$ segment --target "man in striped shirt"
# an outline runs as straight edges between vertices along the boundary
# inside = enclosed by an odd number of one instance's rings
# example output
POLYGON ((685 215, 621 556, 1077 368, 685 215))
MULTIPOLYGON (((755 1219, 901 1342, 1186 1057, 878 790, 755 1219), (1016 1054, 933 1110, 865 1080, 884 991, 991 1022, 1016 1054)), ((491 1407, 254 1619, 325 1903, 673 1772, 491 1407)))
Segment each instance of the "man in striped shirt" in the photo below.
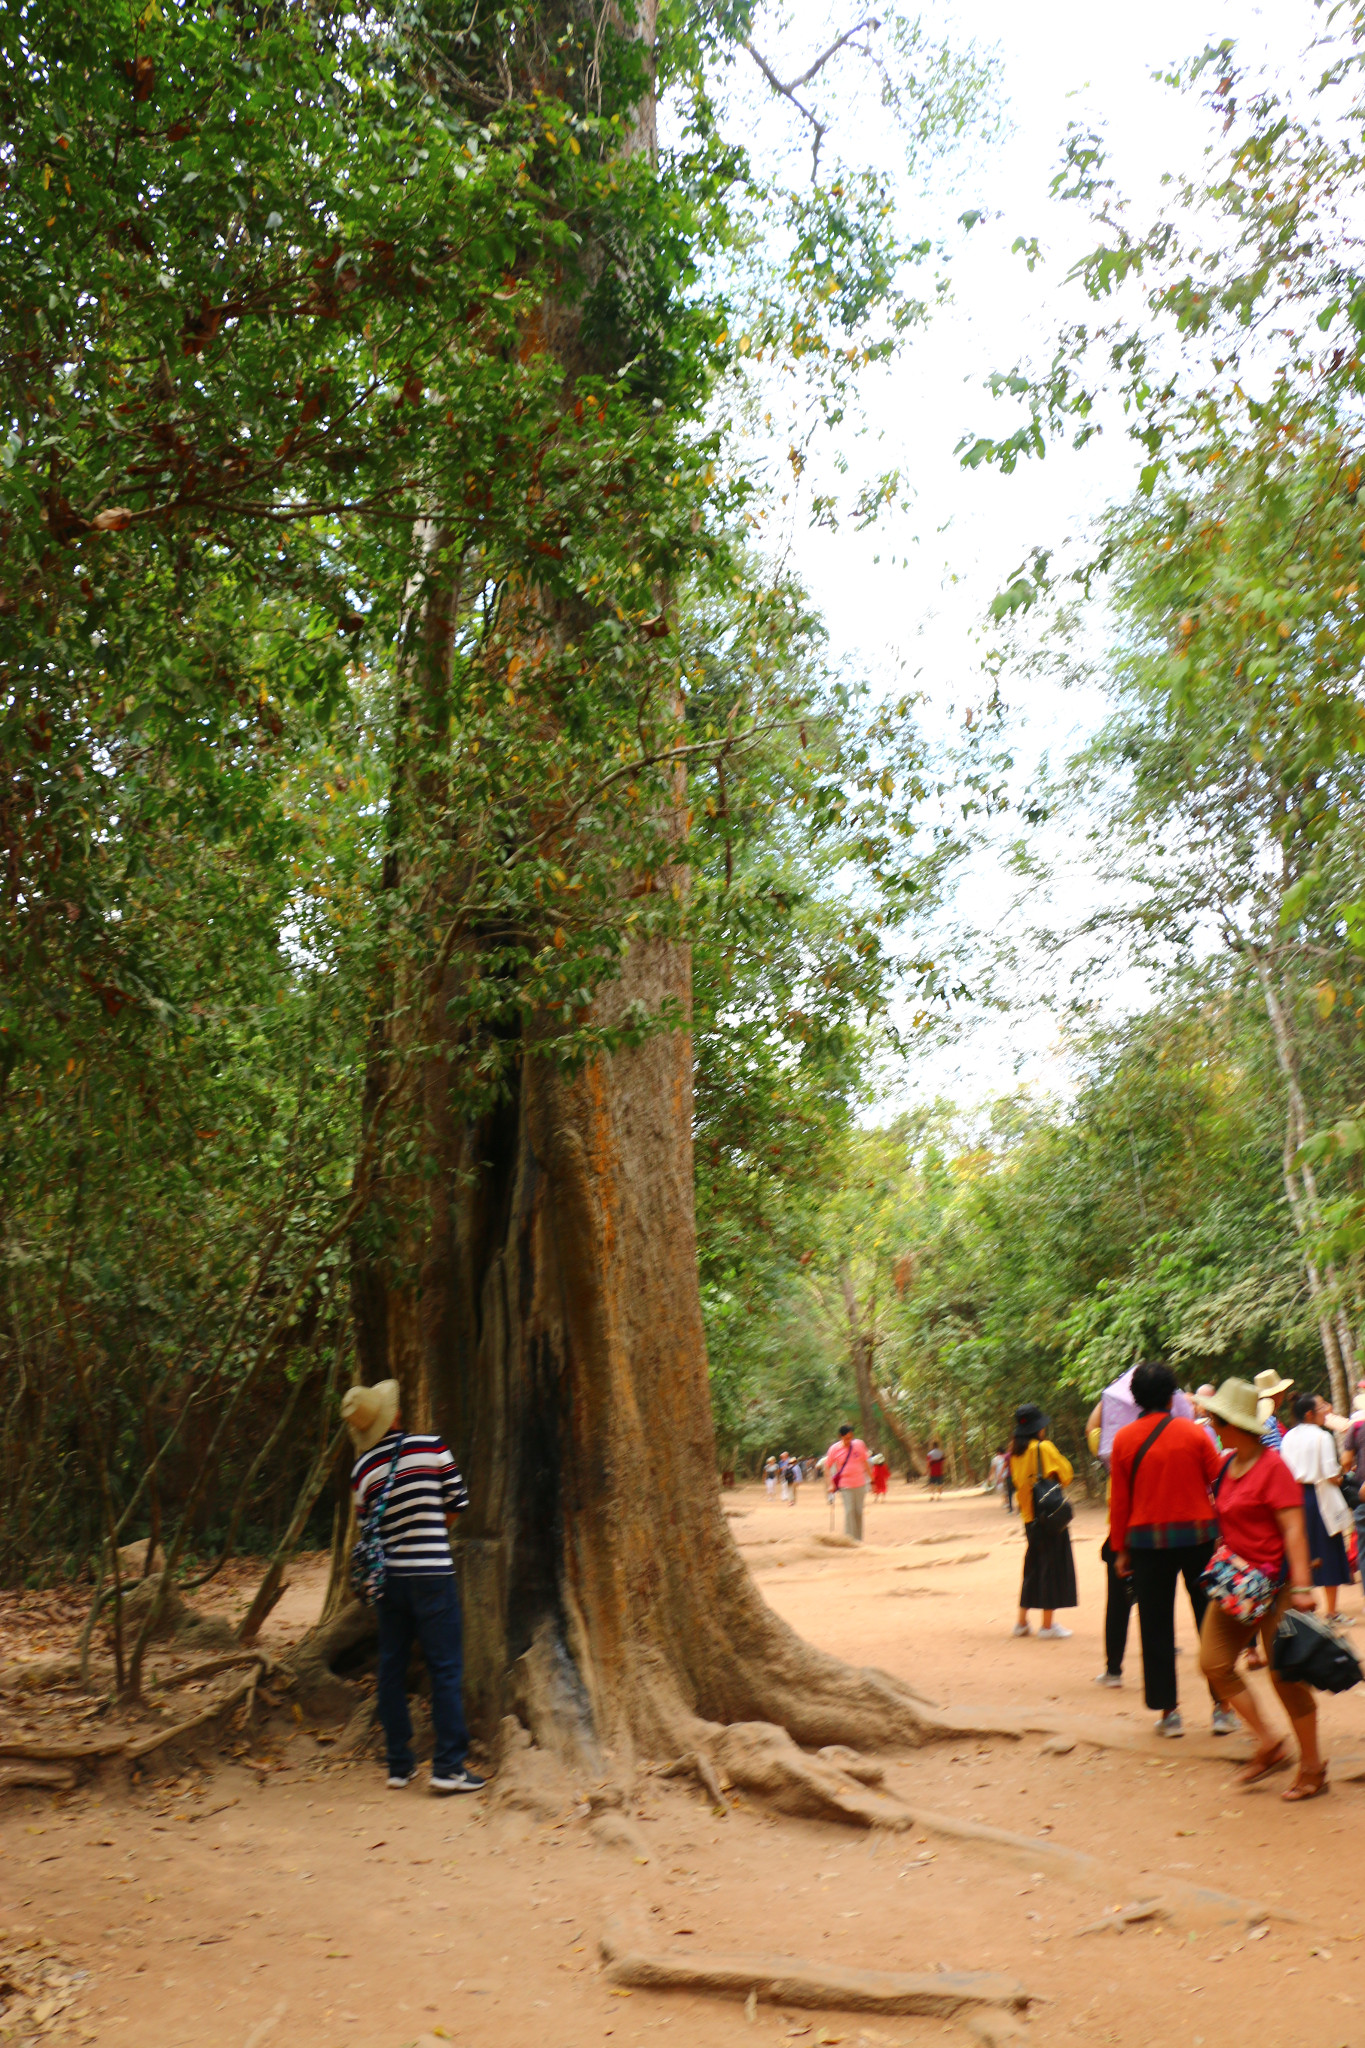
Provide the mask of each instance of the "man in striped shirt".
POLYGON ((455 1516, 468 1506, 468 1493, 448 1447, 438 1434, 405 1434, 400 1421, 398 1383, 391 1380, 347 1391, 341 1407, 358 1452, 351 1481, 358 1519, 383 1502, 379 1531, 385 1560, 384 1589, 378 1605, 379 1647, 378 1709, 386 1740, 390 1789, 406 1788, 416 1774, 406 1680, 413 1638, 419 1640, 430 1678, 435 1743, 430 1788, 442 1795, 482 1790, 484 1781, 465 1764, 469 1741, 462 1703, 462 1623, 449 1537, 455 1516))

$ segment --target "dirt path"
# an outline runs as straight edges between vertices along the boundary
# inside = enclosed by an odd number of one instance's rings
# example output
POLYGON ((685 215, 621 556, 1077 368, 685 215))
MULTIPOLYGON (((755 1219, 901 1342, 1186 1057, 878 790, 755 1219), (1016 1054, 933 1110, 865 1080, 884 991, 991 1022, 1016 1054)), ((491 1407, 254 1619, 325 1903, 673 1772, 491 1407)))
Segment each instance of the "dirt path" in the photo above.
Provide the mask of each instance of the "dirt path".
MULTIPOLYGON (((980 1494, 932 1505, 902 1486, 870 1513, 869 1544, 858 1553, 817 1543, 828 1516, 815 1488, 791 1511, 748 1488, 726 1501, 767 1597, 804 1633, 836 1653, 890 1670, 968 1714, 1020 1713, 1070 1733, 940 1744, 891 1763, 887 1780, 917 1811, 1000 1827, 1038 1842, 1038 1854, 954 1839, 933 1825, 875 1837, 738 1808, 722 1819, 682 1784, 640 1777, 632 1804, 634 1841, 602 1846, 571 1802, 553 1818, 385 1790, 377 1765, 335 1765, 303 1727, 263 1782, 242 1766, 72 1795, 11 1794, 1 1810, 4 1947, 27 1941, 89 1976, 58 1984, 45 2037, 153 2048, 388 2048, 447 2040, 473 2048, 576 2048, 673 2040, 693 2048, 758 2048, 761 2043, 970 2041, 960 2024, 761 2007, 751 2023, 738 2003, 674 1994, 613 1992, 598 1970, 598 1935, 616 1917, 644 1944, 683 1951, 764 1951, 892 1969, 990 1968, 1018 1978, 1041 2000, 1025 2032, 1034 2043, 1214 2044, 1251 2028, 1265 2048, 1354 2048, 1362 1962, 1355 1852, 1365 1793, 1344 1774, 1365 1767, 1365 1688, 1324 1705, 1337 1783, 1331 1798, 1297 1809, 1280 1805, 1283 1779, 1237 1794, 1228 1782, 1240 1742, 1213 1742, 1192 1666, 1189 1613, 1181 1618, 1187 1740, 1159 1743, 1142 1704, 1135 1628, 1124 1691, 1095 1689, 1103 1598, 1099 1516, 1081 1513, 1074 1530, 1082 1599, 1070 1643, 1010 1639, 1021 1557, 1019 1527, 980 1494), (1086 1934, 1111 1909, 1156 1896, 1168 1917, 1086 1934), (1199 1886, 1261 1902, 1262 1913, 1229 1917, 1199 1886)), ((305 1572, 271 1625, 280 1637, 305 1624, 318 1581, 305 1572)))

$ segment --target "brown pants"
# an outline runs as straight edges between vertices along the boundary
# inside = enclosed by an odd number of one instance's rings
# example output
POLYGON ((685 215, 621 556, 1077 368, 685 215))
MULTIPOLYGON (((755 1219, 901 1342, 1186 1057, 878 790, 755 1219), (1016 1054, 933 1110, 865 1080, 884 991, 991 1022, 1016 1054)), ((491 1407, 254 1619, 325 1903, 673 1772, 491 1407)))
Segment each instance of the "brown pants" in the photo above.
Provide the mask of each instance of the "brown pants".
POLYGON ((1289 1586, 1282 1587, 1271 1607, 1259 1622, 1240 1622, 1215 1600, 1209 1600, 1200 1633, 1200 1667, 1217 1701, 1231 1705, 1235 1695, 1247 1690, 1244 1678, 1235 1670, 1236 1660, 1258 1634, 1270 1669, 1271 1683, 1290 1719, 1296 1721, 1310 1717, 1317 1711, 1313 1689, 1299 1682, 1283 1681, 1275 1671, 1270 1657, 1274 1635, 1280 1618, 1291 1601, 1289 1586))

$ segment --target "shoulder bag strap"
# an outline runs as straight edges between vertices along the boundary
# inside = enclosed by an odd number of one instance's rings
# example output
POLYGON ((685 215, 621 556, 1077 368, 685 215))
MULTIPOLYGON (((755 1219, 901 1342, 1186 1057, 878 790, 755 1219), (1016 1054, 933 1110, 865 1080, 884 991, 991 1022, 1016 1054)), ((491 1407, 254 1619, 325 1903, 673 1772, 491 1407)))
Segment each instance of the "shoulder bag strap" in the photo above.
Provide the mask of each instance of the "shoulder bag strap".
POLYGON ((1173 1418, 1169 1412, 1144 1441, 1135 1456, 1129 1478, 1129 1517, 1131 1523, 1133 1507, 1136 1499, 1136 1486, 1138 1474, 1144 1458, 1155 1441, 1169 1425, 1173 1418))
POLYGON ((373 1512, 375 1529, 379 1527, 395 1477, 397 1465, 406 1441, 406 1435, 400 1435, 384 1484, 381 1494, 373 1512))

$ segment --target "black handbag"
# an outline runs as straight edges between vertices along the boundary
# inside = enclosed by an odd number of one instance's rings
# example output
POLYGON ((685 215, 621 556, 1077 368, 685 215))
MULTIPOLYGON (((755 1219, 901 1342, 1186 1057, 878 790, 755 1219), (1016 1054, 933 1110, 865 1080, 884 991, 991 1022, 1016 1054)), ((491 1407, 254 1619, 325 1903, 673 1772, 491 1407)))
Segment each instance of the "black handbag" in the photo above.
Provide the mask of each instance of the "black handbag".
POLYGON ((1038 1447, 1039 1473, 1034 1482, 1032 1494, 1032 1510, 1034 1523, 1044 1529, 1057 1533, 1066 1528, 1074 1517, 1072 1504, 1059 1480, 1054 1476, 1044 1474, 1042 1470, 1042 1451, 1040 1443, 1038 1447))
POLYGON ((1363 1674, 1358 1659, 1320 1620, 1307 1613, 1289 1608, 1280 1620, 1271 1648, 1272 1669, 1285 1679, 1306 1684, 1316 1690, 1334 1693, 1345 1692, 1360 1682, 1363 1674))

